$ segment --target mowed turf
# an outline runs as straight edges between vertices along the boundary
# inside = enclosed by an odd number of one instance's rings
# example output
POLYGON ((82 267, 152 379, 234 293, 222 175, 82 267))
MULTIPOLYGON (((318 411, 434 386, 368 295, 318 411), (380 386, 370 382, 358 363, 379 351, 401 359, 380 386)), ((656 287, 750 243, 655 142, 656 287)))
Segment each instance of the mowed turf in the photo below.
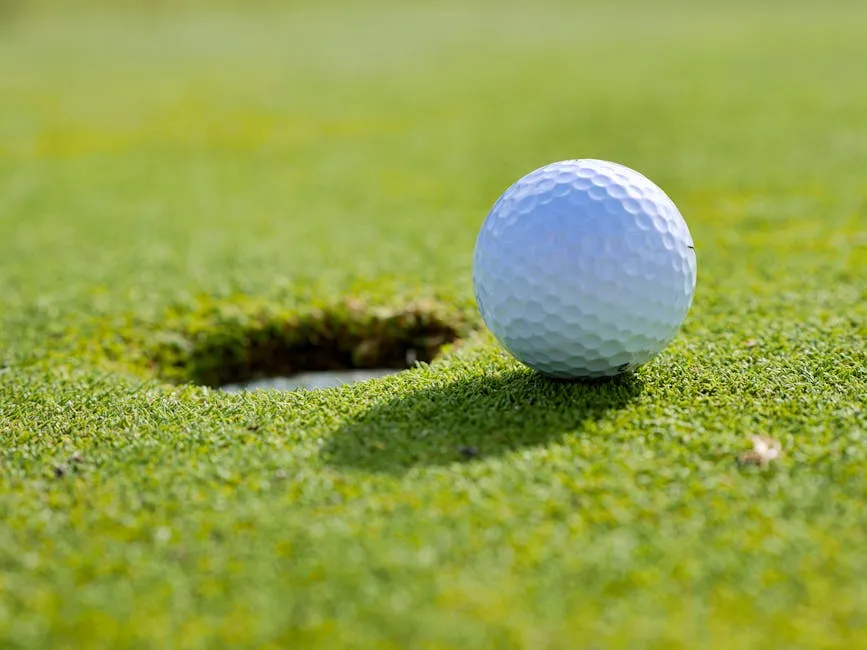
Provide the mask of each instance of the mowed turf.
POLYGON ((0 14, 0 448, 0 647, 100 647, 573 648, 577 647, 852 648, 867 634, 867 331, 867 47, 864 3, 775 3, 713 7, 635 3, 316 4, 235 9, 187 5, 64 13, 41 6, 0 14), (519 176, 555 159, 608 158, 638 169, 660 184, 680 207, 692 231, 698 255, 698 288, 687 324, 670 349, 630 378, 593 386, 548 382, 509 359, 481 326, 472 298, 471 257, 477 229, 496 197, 519 176), (466 338, 432 363, 389 378, 320 392, 229 394, 180 382, 203 341, 243 346, 251 334, 334 313, 348 326, 413 310, 453 322, 466 338), (776 438, 784 455, 765 469, 737 464, 755 433, 776 438))

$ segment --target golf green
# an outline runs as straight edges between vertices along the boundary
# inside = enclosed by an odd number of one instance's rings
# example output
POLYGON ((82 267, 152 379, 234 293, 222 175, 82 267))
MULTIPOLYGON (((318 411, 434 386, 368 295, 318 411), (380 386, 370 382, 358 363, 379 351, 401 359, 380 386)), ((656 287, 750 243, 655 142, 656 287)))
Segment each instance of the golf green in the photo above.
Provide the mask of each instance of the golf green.
POLYGON ((867 633, 867 149, 867 6, 862 2, 737 2, 716 6, 684 2, 421 2, 81 3, 75 11, 55 0, 0 3, 0 648, 652 648, 853 648, 867 633), (483 327, 472 295, 471 266, 475 236, 494 200, 517 178, 546 163, 567 158, 605 158, 636 168, 664 188, 683 213, 696 244, 699 284, 681 334, 660 356, 628 377, 592 385, 547 381, 510 358, 483 327), (217 388, 226 382, 306 370, 403 365, 418 360, 399 374, 331 389, 229 393, 217 388), (756 435, 776 439, 782 455, 766 463, 742 463, 756 435))

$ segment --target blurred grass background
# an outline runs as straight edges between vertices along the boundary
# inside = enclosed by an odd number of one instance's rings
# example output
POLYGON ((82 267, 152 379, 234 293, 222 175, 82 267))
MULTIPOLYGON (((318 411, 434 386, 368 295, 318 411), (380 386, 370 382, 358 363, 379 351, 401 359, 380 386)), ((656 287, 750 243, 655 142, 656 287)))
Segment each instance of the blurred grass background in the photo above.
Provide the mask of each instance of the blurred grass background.
MULTIPOLYGON (((859 166, 865 158, 864 112, 867 94, 858 87, 866 48, 860 35, 865 11, 858 3, 737 5, 545 3, 534 8, 508 3, 351 4, 327 3, 138 3, 66 5, 22 2, 0 39, 0 140, 2 236, 6 251, 41 257, 43 263, 5 269, 28 294, 57 293, 60 275, 65 297, 98 283, 113 292, 149 288, 163 297, 193 287, 209 291, 231 281, 256 289, 305 269, 414 274, 427 281, 467 283, 468 255, 443 255, 443 249, 468 252, 483 214, 508 183, 536 166, 565 157, 599 157, 620 160, 645 172, 677 198, 704 251, 775 227, 790 233, 774 243, 831 244, 819 229, 859 210, 863 197, 859 166), (776 203, 773 220, 763 214, 769 202, 776 203), (287 242, 306 242, 285 255, 287 242)), ((781 256, 769 274, 798 271, 781 256)))

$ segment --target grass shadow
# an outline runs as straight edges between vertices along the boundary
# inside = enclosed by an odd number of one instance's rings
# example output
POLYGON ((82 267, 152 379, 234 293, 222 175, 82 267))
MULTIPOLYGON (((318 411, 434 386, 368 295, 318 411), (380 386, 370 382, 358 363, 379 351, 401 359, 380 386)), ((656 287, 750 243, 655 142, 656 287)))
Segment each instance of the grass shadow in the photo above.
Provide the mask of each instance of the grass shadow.
POLYGON ((416 466, 435 466, 501 455, 517 449, 542 445, 584 428, 614 410, 623 408, 639 396, 643 388, 641 378, 630 374, 604 382, 586 383, 555 381, 529 371, 515 371, 503 375, 474 377, 400 396, 376 406, 338 430, 323 449, 323 457, 329 464, 385 473, 400 474, 416 466))

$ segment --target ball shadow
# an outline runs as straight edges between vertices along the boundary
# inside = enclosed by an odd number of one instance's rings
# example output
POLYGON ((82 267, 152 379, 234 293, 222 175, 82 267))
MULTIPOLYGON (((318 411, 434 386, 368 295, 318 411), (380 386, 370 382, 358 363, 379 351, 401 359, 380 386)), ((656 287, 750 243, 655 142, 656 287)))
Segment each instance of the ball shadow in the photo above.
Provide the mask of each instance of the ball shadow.
POLYGON ((640 378, 630 374, 607 381, 590 383, 555 381, 529 371, 515 371, 502 375, 473 377, 399 396, 374 407, 336 431, 322 451, 324 460, 329 464, 382 473, 400 474, 416 466, 435 466, 498 456, 514 450, 546 444, 570 433, 579 432, 612 411, 623 408, 639 396, 643 388, 640 378))

